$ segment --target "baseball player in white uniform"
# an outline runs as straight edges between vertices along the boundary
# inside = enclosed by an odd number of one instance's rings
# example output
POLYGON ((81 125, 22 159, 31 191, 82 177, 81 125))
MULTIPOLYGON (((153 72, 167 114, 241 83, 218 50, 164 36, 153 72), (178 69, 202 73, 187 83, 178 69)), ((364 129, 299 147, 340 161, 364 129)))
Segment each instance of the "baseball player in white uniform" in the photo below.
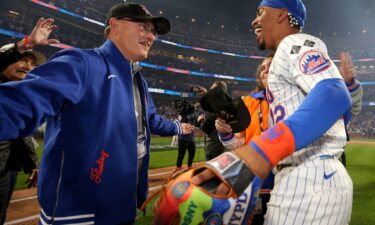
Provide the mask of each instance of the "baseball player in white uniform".
MULTIPOLYGON (((272 126, 287 119, 296 121, 291 123, 285 122, 288 127, 292 129, 296 143, 296 151, 290 156, 279 162, 276 168, 275 186, 272 192, 264 224, 348 224, 351 217, 353 185, 348 173, 338 159, 341 154, 346 143, 346 138, 343 109, 336 117, 329 113, 319 113, 322 109, 327 111, 341 104, 345 104, 343 100, 333 98, 329 101, 318 102, 333 92, 345 91, 341 76, 333 61, 329 58, 325 44, 318 38, 292 31, 302 28, 306 16, 304 4, 299 0, 263 0, 258 9, 257 16, 252 24, 256 32, 258 44, 262 48, 270 49, 275 51, 275 56, 271 65, 268 78, 267 96, 270 106, 269 120, 272 126), (285 32, 285 37, 271 39, 267 29, 267 23, 274 18, 279 21, 287 14, 291 32, 285 32), (305 142, 301 139, 307 138, 327 124, 330 124, 329 129, 322 134, 318 139, 300 148, 298 142, 305 142), (311 117, 309 126, 294 123, 305 119, 311 117), (327 120, 335 120, 332 125, 327 120), (300 114, 294 114, 298 109, 300 114)), ((273 26, 283 26, 276 22, 273 26)))
MULTIPOLYGON (((256 17, 252 23, 260 50, 267 49, 274 51, 275 55, 268 74, 267 99, 270 105, 269 120, 271 126, 266 132, 252 139, 249 145, 237 149, 235 153, 244 159, 253 172, 263 179, 273 167, 275 174, 275 184, 268 207, 264 224, 271 225, 286 225, 317 224, 342 225, 349 224, 352 208, 353 184, 346 170, 338 159, 341 154, 346 143, 345 125, 344 121, 349 121, 352 102, 348 91, 338 69, 328 55, 326 45, 319 39, 309 35, 300 33, 306 17, 306 9, 301 0, 262 0, 257 11, 256 17)), ((193 177, 194 184, 201 184, 215 176, 206 170, 193 177)), ((226 194, 228 190, 224 184, 220 184, 215 193, 220 194, 226 194)))

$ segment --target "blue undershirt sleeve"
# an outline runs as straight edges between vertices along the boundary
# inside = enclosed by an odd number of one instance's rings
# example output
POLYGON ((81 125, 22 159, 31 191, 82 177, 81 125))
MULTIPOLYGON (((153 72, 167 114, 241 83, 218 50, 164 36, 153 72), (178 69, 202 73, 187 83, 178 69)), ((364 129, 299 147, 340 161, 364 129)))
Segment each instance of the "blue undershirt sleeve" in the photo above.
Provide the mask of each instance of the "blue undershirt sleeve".
POLYGON ((351 104, 352 106, 351 98, 343 80, 334 78, 336 79, 326 79, 319 82, 311 91, 307 96, 296 112, 283 122, 291 129, 294 136, 296 145, 296 151, 306 146, 319 138, 338 120, 351 110, 351 104))

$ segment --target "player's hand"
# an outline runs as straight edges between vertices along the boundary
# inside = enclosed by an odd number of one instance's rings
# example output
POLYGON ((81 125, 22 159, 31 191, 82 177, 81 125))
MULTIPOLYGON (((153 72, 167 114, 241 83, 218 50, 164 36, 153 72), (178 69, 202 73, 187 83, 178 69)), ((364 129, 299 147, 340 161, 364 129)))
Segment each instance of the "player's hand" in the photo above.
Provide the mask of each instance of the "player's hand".
MULTIPOLYGON (((210 170, 206 169, 204 171, 198 174, 192 178, 192 183, 198 186, 206 182, 211 180, 211 179, 215 178, 215 174, 210 170)), ((223 183, 221 183, 217 188, 214 194, 221 196, 224 196, 228 194, 229 192, 229 188, 223 183)))
POLYGON ((38 21, 36 25, 33 30, 29 36, 29 41, 32 46, 44 45, 60 43, 57 39, 48 39, 48 38, 52 31, 56 29, 58 25, 52 24, 54 23, 54 19, 52 18, 44 19, 42 16, 38 21))
POLYGON ((24 183, 26 183, 28 188, 31 188, 36 186, 38 178, 38 169, 33 169, 31 173, 30 173, 28 178, 26 182, 24 183))
POLYGON ((233 131, 230 125, 226 123, 226 121, 220 118, 217 118, 215 121, 215 126, 217 131, 221 133, 232 133, 233 131))
POLYGON ((207 89, 203 87, 199 86, 198 89, 197 93, 201 96, 203 96, 207 94, 207 89))
POLYGON ((355 77, 355 69, 351 59, 351 57, 349 53, 345 53, 343 52, 341 53, 340 54, 340 61, 341 59, 340 67, 340 71, 345 83, 349 83, 352 82, 355 77))
POLYGON ((192 132, 194 128, 195 127, 190 124, 186 123, 181 123, 182 134, 188 134, 192 133, 192 132))

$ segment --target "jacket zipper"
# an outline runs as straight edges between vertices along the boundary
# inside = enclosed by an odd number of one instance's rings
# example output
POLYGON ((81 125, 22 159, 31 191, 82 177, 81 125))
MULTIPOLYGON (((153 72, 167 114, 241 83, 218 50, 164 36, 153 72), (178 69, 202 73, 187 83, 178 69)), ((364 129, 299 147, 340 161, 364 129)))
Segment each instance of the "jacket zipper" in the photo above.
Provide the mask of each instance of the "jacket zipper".
POLYGON ((59 195, 61 183, 63 170, 64 162, 64 149, 61 154, 61 158, 60 173, 58 182, 56 192, 56 201, 55 205, 51 219, 51 224, 55 223, 54 222, 54 219, 56 211, 58 206, 59 200, 59 195))

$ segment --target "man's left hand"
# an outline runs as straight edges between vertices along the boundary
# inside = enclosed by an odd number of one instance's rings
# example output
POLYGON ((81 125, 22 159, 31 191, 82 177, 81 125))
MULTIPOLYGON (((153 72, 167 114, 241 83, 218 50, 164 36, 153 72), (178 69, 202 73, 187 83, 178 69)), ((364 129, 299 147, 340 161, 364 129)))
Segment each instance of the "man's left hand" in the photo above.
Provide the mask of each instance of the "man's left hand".
POLYGON ((30 173, 28 178, 26 182, 24 183, 26 183, 28 188, 31 188, 36 186, 37 185, 38 173, 38 169, 33 169, 31 173, 30 173))

